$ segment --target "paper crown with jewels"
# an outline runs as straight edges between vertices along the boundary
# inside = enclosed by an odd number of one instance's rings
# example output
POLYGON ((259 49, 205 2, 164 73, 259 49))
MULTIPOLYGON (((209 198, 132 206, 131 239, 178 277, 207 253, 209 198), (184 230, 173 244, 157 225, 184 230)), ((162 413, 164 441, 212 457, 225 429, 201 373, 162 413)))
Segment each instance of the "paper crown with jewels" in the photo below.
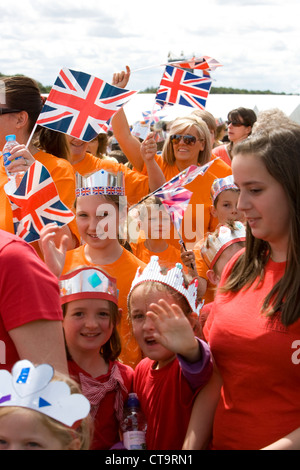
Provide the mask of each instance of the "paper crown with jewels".
POLYGON ((229 190, 229 189, 238 190, 238 188, 235 184, 234 182, 233 175, 229 175, 229 176, 222 178, 218 178, 213 181, 211 188, 210 195, 211 193, 211 198, 213 202, 214 203, 216 199, 222 191, 229 190))
POLYGON ((148 281, 154 281, 171 287, 185 297, 191 308, 191 310, 199 316, 203 303, 198 303, 197 298, 198 279, 193 279, 186 288, 183 273, 182 266, 179 262, 165 274, 161 273, 161 268, 159 264, 159 256, 151 256, 150 261, 141 273, 140 266, 131 285, 131 288, 128 297, 129 300, 132 290, 138 285, 148 281))
POLYGON ((115 174, 106 171, 102 169, 88 175, 83 176, 76 172, 76 197, 82 196, 95 195, 112 195, 125 196, 125 181, 123 172, 119 172, 115 174))
POLYGON ((110 276, 106 273, 98 268, 94 267, 81 267, 60 277, 59 283, 61 299, 61 303, 64 304, 71 301, 86 298, 95 298, 108 300, 118 305, 118 293, 116 279, 110 276))
POLYGON ((212 269, 218 259, 226 248, 234 243, 239 242, 244 242, 246 239, 246 230, 243 224, 239 221, 233 221, 227 224, 220 225, 216 228, 215 232, 207 234, 201 247, 201 253, 202 257, 209 268, 212 269))
POLYGON ((14 365, 11 373, 6 370, 0 370, 0 407, 20 407, 32 409, 50 417, 70 427, 77 421, 86 417, 90 411, 90 404, 88 400, 84 395, 77 393, 72 394, 69 385, 65 382, 57 380, 52 380, 54 374, 54 370, 50 364, 43 364, 35 366, 28 360, 21 360, 14 365))

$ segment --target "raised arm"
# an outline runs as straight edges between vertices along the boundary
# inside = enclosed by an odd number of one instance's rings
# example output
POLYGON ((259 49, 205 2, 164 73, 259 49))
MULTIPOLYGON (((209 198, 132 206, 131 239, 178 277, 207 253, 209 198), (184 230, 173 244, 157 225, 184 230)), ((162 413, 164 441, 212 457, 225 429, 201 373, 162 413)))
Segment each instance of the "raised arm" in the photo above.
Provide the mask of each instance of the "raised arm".
POLYGON ((161 186, 166 182, 165 177, 161 169, 157 163, 155 157, 157 150, 157 145, 154 139, 154 134, 150 133, 142 143, 140 149, 140 153, 144 162, 146 166, 149 186, 150 192, 152 192, 157 189, 161 186))
MULTIPOLYGON (((142 157, 140 151, 141 144, 139 140, 131 134, 129 125, 127 119, 126 115, 122 107, 113 117, 111 122, 113 130, 114 135, 127 158, 132 164, 136 170, 141 171, 144 166, 144 162, 142 157)), ((119 73, 115 73, 113 76, 112 84, 120 88, 125 88, 129 80, 130 74, 130 68, 126 65, 126 70, 119 73)))

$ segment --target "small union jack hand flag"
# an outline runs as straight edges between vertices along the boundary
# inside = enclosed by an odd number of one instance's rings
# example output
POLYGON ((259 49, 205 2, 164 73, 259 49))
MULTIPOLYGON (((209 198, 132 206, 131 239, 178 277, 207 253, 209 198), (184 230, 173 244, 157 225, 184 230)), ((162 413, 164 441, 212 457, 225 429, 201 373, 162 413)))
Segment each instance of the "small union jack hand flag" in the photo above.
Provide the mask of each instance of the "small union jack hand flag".
POLYGON ((24 175, 20 184, 16 190, 15 185, 13 180, 9 181, 4 188, 10 202, 13 214, 13 221, 15 234, 29 243, 40 239, 40 232, 43 227, 50 223, 56 222, 58 226, 62 226, 71 222, 74 218, 73 212, 61 202, 54 181, 48 171, 40 162, 36 161, 30 167, 24 175))
POLYGON ((111 85, 101 79, 85 73, 63 68, 60 72, 50 92, 36 123, 38 125, 57 131, 61 132, 87 142, 93 140, 99 133, 107 130, 109 126, 111 117, 137 92, 124 89, 111 85))
POLYGON ((174 225, 178 233, 179 233, 184 213, 188 205, 190 200, 193 193, 185 188, 178 187, 174 187, 163 190, 156 193, 156 197, 160 198, 174 225))
POLYGON ((179 104, 184 106, 197 107, 203 109, 205 108, 207 98, 209 94, 212 83, 210 78, 196 76, 193 73, 187 72, 177 67, 170 66, 166 66, 156 97, 156 102, 159 104, 167 103, 168 104, 179 104))

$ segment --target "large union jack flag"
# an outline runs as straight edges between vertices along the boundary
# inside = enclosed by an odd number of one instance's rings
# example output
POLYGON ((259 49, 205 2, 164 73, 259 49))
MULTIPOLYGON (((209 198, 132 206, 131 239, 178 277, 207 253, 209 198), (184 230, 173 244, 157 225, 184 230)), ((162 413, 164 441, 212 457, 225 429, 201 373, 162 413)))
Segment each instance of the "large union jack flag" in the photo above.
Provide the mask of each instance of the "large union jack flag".
POLYGON ((110 85, 101 79, 85 73, 63 68, 60 72, 53 86, 38 118, 37 124, 69 135, 84 141, 90 141, 96 137, 99 133, 105 131, 109 124, 110 119, 137 91, 131 91, 110 85))
POLYGON ((46 225, 50 223, 56 222, 58 226, 62 226, 71 222, 74 218, 73 212, 61 202, 54 182, 48 170, 39 162, 35 161, 25 174, 18 188, 15 191, 15 185, 13 181, 9 181, 4 188, 10 202, 12 208, 14 228, 15 234, 29 243, 39 239, 41 229, 46 225))
POLYGON ((166 66, 159 88, 156 95, 156 102, 159 104, 178 104, 191 107, 197 107, 203 109, 205 108, 207 98, 213 81, 209 78, 196 76, 193 73, 187 72, 179 68, 171 66, 166 66))

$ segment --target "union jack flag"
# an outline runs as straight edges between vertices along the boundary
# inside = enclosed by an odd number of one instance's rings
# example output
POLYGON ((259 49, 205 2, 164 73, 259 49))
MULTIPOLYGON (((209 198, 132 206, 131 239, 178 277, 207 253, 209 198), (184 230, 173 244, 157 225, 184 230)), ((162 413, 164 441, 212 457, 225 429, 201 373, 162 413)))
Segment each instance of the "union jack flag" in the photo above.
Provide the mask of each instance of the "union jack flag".
POLYGON ((192 182, 195 178, 199 176, 203 176, 205 173, 216 159, 220 158, 218 157, 213 160, 202 166, 191 165, 163 185, 161 187, 154 191, 154 194, 157 195, 157 191, 172 189, 184 186, 192 182))
POLYGON ((180 230, 180 228, 184 214, 193 193, 190 191, 181 187, 171 187, 162 191, 156 192, 155 196, 161 199, 162 203, 169 215, 178 233, 180 230))
POLYGON ((93 187, 92 190, 93 195, 103 195, 105 192, 105 188, 103 187, 93 187))
POLYGON ((203 109, 205 108, 207 98, 213 81, 209 78, 195 76, 193 73, 187 72, 179 68, 171 66, 166 66, 159 88, 156 95, 156 102, 160 104, 164 103, 171 104, 178 104, 191 107, 197 107, 203 109))
POLYGON ((10 202, 13 214, 13 221, 15 234, 29 243, 40 239, 40 232, 43 227, 50 223, 56 222, 58 226, 62 226, 71 222, 74 218, 73 212, 61 202, 54 182, 48 170, 39 162, 35 161, 24 175, 20 184, 16 190, 13 181, 9 181, 4 188, 10 202))
POLYGON ((90 141, 96 137, 102 130, 107 130, 109 126, 111 117, 137 92, 124 89, 110 85, 101 79, 85 73, 63 68, 60 72, 53 86, 38 118, 37 124, 50 129, 64 133, 84 141, 90 141))
POLYGON ((171 62, 169 63, 173 65, 181 68, 188 69, 204 70, 208 70, 212 71, 216 69, 218 67, 223 65, 218 62, 218 61, 208 56, 202 56, 204 57, 200 57, 196 58, 194 57, 189 60, 183 61, 177 61, 171 62))
MULTIPOLYGON (((152 110, 154 111, 146 111, 142 112, 143 117, 145 122, 149 124, 150 126, 153 125, 163 119, 164 116, 165 118, 165 115, 159 115, 157 110, 152 110)), ((158 107, 161 109, 161 106, 158 107)))

